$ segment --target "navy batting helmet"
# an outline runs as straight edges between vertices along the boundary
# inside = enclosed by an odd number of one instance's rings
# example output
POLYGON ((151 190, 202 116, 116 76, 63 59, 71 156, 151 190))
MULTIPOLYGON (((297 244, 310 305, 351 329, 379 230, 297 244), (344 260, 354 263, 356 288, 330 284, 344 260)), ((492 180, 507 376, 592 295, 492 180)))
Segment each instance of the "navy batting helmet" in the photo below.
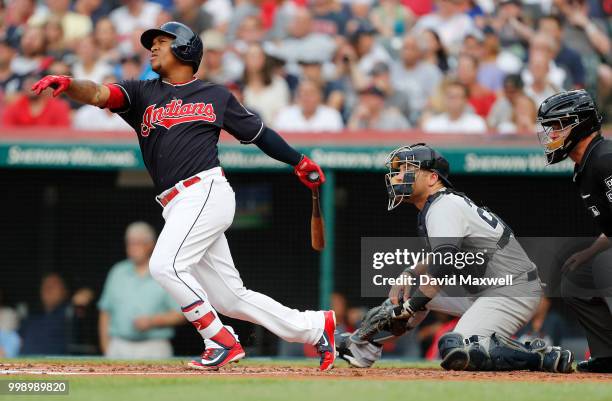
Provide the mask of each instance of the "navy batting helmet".
POLYGON ((439 178, 447 188, 452 188, 452 185, 448 178, 450 170, 448 161, 439 153, 422 142, 414 145, 400 147, 392 152, 388 155, 385 164, 389 170, 385 177, 386 185, 389 199, 388 210, 394 209, 405 199, 409 198, 412 194, 416 170, 420 169, 432 171, 437 173, 439 178), (413 168, 404 172, 402 183, 393 183, 392 178, 401 173, 400 168, 404 163, 413 167, 413 168))
POLYGON ((538 134, 540 142, 544 148, 548 164, 557 163, 565 159, 580 140, 597 131, 601 128, 602 118, 592 97, 586 90, 582 89, 558 93, 544 100, 539 107, 537 116, 538 134))
POLYGON ((160 35, 168 36, 173 39, 171 46, 172 53, 180 60, 191 64, 195 73, 198 69, 203 55, 203 43, 199 36, 188 27, 181 23, 172 21, 164 24, 159 28, 151 29, 143 32, 140 39, 141 43, 146 49, 150 50, 153 44, 154 38, 160 35))

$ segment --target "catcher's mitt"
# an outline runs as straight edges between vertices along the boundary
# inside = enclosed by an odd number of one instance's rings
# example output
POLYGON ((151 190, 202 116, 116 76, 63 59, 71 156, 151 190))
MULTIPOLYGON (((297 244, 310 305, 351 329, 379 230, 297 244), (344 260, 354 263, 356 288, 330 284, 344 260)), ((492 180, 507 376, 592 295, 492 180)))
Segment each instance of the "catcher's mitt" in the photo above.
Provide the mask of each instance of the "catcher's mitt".
POLYGON ((392 304, 388 298, 380 305, 369 310, 366 314, 359 329, 351 335, 350 340, 354 343, 359 344, 363 344, 371 341, 375 341, 378 334, 382 332, 389 332, 395 336, 401 336, 408 330, 407 323, 407 319, 399 319, 394 317, 393 310, 396 306, 392 304))

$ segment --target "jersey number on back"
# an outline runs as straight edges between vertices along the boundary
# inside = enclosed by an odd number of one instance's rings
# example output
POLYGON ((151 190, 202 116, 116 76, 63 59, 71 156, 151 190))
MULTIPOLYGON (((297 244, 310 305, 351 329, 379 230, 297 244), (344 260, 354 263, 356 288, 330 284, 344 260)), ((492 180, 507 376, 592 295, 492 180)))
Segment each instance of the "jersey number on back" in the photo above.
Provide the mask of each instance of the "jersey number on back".
POLYGON ((469 198, 465 197, 464 198, 464 199, 469 206, 476 209, 477 214, 490 226, 494 229, 497 227, 499 221, 498 220, 495 216, 484 209, 475 205, 469 198))

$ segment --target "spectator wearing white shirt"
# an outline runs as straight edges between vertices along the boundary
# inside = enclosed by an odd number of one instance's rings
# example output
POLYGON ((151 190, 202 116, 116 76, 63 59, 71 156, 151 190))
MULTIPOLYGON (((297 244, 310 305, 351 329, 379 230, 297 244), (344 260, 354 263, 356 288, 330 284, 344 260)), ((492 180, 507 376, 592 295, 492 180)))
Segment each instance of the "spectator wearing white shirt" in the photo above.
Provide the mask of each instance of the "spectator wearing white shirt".
POLYGON ((480 134, 487 132, 487 127, 483 118, 471 112, 468 106, 468 88, 464 85, 456 81, 445 83, 444 94, 445 92, 445 112, 431 117, 422 123, 422 129, 427 132, 434 133, 480 134))
POLYGON ((377 32, 373 25, 368 22, 361 22, 354 32, 351 33, 349 38, 351 43, 355 49, 358 57, 357 63, 357 67, 362 74, 369 75, 376 64, 382 62, 389 65, 392 61, 392 58, 382 45, 378 44, 375 36, 377 32))
POLYGON ((93 29, 93 24, 91 18, 86 15, 79 14, 70 10, 72 1, 68 0, 45 0, 46 6, 42 6, 38 7, 34 15, 28 21, 28 25, 39 26, 43 25, 52 16, 60 19, 63 31, 63 37, 67 44, 72 45, 78 45, 78 40, 91 33, 93 29))
POLYGON ((26 26, 20 39, 20 52, 11 61, 11 70, 18 75, 27 75, 39 71, 44 70, 52 60, 50 57, 46 56, 47 47, 47 43, 43 28, 36 26, 26 26))
POLYGON ((326 106, 322 102, 322 90, 314 81, 308 80, 302 80, 297 89, 296 104, 288 106, 280 110, 276 118, 274 126, 277 130, 290 132, 339 131, 343 129, 343 124, 341 115, 336 109, 326 106))
POLYGON ((458 54, 465 36, 476 29, 474 22, 469 16, 465 14, 462 8, 464 5, 462 1, 448 0, 436 0, 437 7, 435 12, 425 15, 420 18, 415 26, 414 30, 418 33, 428 29, 434 30, 439 36, 446 49, 452 54, 458 54))
MULTIPOLYGON (((78 130, 99 131, 125 131, 127 132, 133 129, 117 114, 112 112, 107 108, 102 109, 91 105, 83 105, 73 114, 72 124, 73 128, 78 130)), ((103 78, 101 82, 105 84, 117 82, 117 78, 113 75, 108 75, 103 78)))
POLYGON ((427 100, 434 92, 442 80, 443 75, 438 66, 431 63, 424 58, 424 42, 423 38, 412 35, 406 35, 403 41, 400 59, 393 63, 391 69, 391 79, 394 87, 399 91, 406 93, 409 102, 412 115, 411 120, 416 121, 426 104, 427 100))
POLYGON ((68 0, 53 0, 47 2, 48 7, 51 14, 61 17, 64 34, 64 39, 69 43, 74 43, 78 45, 78 40, 91 33, 93 29, 93 25, 91 19, 87 16, 76 13, 70 10, 72 1, 68 0))
POLYGON ((100 58, 110 63, 115 63, 119 62, 121 55, 117 46, 117 33, 115 27, 109 17, 103 17, 98 20, 95 26, 94 35, 95 40, 98 47, 99 55, 100 58))
POLYGON ((274 121, 275 117, 279 110, 289 104, 290 98, 289 88, 285 80, 281 77, 273 73, 273 67, 271 61, 259 44, 251 44, 244 56, 244 61, 245 65, 242 84, 244 85, 244 105, 256 111, 262 118, 265 124, 271 125, 274 121))
POLYGON ((233 11, 233 6, 231 0, 208 0, 204 2, 202 7, 204 10, 213 16, 214 27, 222 31, 226 30, 228 22, 229 21, 233 11))
POLYGON ((117 31, 120 42, 124 42, 129 43, 131 33, 138 29, 147 29, 155 26, 156 19, 162 9, 159 4, 141 0, 122 0, 124 5, 112 11, 109 16, 117 31))
POLYGON ((93 37, 94 36, 88 36, 79 42, 79 45, 76 49, 76 53, 78 57, 78 61, 73 66, 73 77, 76 79, 90 80, 100 84, 106 76, 112 73, 112 67, 103 59, 99 57, 99 50, 93 37))
MULTIPOLYGON (((566 71, 557 65, 554 58, 561 44, 555 40, 555 38, 543 33, 536 33, 531 39, 529 45, 529 61, 535 55, 546 55, 549 64, 547 68, 547 80, 557 88, 562 88, 567 76, 566 71)), ((526 86, 532 85, 534 78, 530 68, 526 68, 522 70, 521 76, 526 86)))
POLYGON ((551 60, 549 55, 543 52, 531 52, 528 68, 531 77, 531 81, 525 85, 525 92, 535 103, 539 105, 548 97, 560 92, 560 88, 552 83, 549 78, 549 69, 551 60))

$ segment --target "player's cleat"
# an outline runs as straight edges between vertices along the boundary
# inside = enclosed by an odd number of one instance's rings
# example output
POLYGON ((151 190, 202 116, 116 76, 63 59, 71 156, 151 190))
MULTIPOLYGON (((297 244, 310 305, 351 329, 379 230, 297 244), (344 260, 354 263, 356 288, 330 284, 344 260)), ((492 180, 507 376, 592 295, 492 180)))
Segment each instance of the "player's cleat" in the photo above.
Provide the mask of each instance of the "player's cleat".
POLYGON ((332 368, 336 357, 335 341, 334 334, 336 327, 336 319, 334 311, 325 311, 324 314, 325 320, 324 331, 316 346, 320 356, 320 371, 326 371, 332 368))
POLYGON ((542 361, 542 370, 555 373, 572 373, 573 369, 572 365, 573 363, 574 357, 572 352, 568 350, 563 350, 559 347, 552 347, 552 350, 544 353, 542 361))
POLYGON ((587 360, 579 362, 577 365, 577 369, 579 372, 598 373, 612 373, 612 357, 607 357, 603 358, 591 358, 587 360))
MULTIPOLYGON (((368 368, 372 366, 375 361, 363 358, 360 357, 352 352, 350 348, 352 342, 350 338, 351 333, 337 333, 335 336, 335 344, 338 357, 346 361, 351 367, 360 368, 368 368)), ((353 348, 358 345, 353 344, 353 348)))
POLYGON ((207 348, 201 356, 200 360, 194 360, 188 363, 189 368, 201 370, 217 370, 222 367, 231 362, 236 362, 245 357, 245 353, 239 342, 236 342, 234 346, 228 349, 223 347, 215 348, 207 348))

